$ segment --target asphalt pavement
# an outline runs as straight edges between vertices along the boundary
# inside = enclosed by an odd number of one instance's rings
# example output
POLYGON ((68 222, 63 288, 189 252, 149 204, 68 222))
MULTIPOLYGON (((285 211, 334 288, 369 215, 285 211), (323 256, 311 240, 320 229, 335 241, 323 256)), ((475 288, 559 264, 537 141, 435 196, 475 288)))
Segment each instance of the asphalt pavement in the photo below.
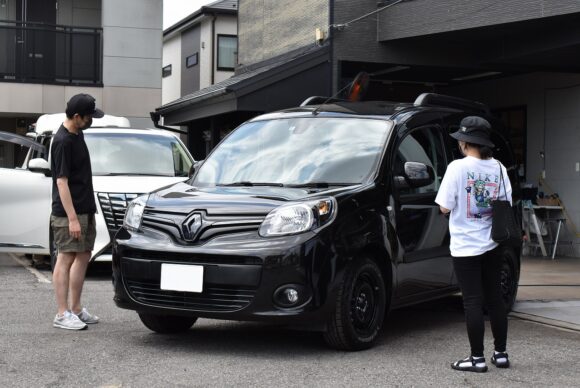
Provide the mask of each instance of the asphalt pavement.
MULTIPOLYGON (((481 387, 570 387, 579 385, 580 371, 577 366, 580 346, 580 332, 516 318, 510 318, 508 348, 513 367, 509 369, 497 369, 491 363, 489 372, 481 374, 452 371, 448 363, 469 354, 460 296, 456 296, 392 312, 389 317, 376 347, 363 352, 341 352, 327 348, 319 334, 265 324, 200 319, 190 331, 182 335, 159 335, 151 332, 142 325, 134 312, 118 309, 112 301, 113 291, 107 267, 94 268, 85 283, 84 304, 103 319, 100 323, 80 332, 73 332, 52 328, 52 321, 56 310, 49 271, 31 271, 25 258, 0 253, 0 386, 5 387, 231 387, 259 386, 296 387, 369 387, 373 386, 454 387, 474 386, 481 387)), ((488 325, 486 339, 486 354, 493 348, 488 325)))

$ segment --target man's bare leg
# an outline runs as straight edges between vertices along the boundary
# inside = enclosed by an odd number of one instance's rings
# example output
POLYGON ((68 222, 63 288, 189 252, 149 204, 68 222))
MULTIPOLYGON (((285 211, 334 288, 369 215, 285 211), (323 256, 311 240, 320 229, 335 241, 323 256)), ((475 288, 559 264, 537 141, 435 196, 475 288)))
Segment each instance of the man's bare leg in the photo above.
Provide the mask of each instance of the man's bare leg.
POLYGON ((69 253, 67 252, 63 253, 59 252, 53 274, 53 286, 55 291, 58 309, 58 314, 61 315, 68 309, 68 295, 69 289, 70 271, 74 261, 75 261, 75 253, 69 253))
POLYGON ((90 260, 91 252, 81 252, 76 254, 76 257, 70 271, 70 279, 69 284, 71 300, 71 312, 78 314, 82 308, 81 301, 81 295, 84 283, 87 268, 90 260))

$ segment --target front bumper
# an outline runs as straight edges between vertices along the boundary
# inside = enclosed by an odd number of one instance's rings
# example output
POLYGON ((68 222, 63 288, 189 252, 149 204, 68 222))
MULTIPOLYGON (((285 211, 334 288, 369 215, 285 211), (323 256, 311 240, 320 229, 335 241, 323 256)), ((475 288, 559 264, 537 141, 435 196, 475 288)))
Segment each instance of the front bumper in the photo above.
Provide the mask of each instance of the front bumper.
POLYGON ((335 264, 337 259, 329 249, 321 249, 324 245, 320 236, 315 233, 266 239, 253 232, 217 237, 199 246, 180 246, 165 236, 153 232, 143 233, 131 233, 122 228, 116 236, 113 252, 113 279, 115 291, 115 303, 120 307, 133 310, 168 315, 184 315, 218 319, 239 320, 258 320, 294 324, 323 325, 334 307, 335 283, 339 273, 335 264), (202 265, 204 269, 203 293, 160 290, 161 267, 163 263, 191 265, 202 265), (294 307, 285 308, 276 302, 277 291, 288 284, 299 290, 299 300, 294 307))

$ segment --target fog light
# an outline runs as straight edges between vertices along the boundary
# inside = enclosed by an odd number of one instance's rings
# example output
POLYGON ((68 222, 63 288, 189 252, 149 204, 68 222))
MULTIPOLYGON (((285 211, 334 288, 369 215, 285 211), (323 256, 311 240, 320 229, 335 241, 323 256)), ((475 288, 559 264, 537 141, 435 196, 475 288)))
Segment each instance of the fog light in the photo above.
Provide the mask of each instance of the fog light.
POLYGON ((284 290, 284 295, 287 300, 290 304, 295 304, 299 299, 297 290, 293 288, 288 288, 284 290))
POLYGON ((310 294, 307 289, 303 285, 297 284, 287 284, 281 286, 277 288, 273 295, 273 300, 276 305, 283 308, 293 308, 306 304, 310 299, 310 294))

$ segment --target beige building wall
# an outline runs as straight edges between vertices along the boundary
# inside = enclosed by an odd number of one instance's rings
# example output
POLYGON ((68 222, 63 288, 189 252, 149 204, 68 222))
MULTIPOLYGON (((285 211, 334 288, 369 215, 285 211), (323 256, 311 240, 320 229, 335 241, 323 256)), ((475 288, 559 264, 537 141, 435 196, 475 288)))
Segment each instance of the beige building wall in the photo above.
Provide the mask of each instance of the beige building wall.
POLYGON ((238 31, 239 37, 238 50, 239 54, 238 61, 239 65, 248 65, 262 61, 301 47, 315 44, 315 31, 317 27, 327 33, 329 21, 329 0, 309 0, 308 2, 287 0, 244 0, 239 2, 239 27, 238 31))

